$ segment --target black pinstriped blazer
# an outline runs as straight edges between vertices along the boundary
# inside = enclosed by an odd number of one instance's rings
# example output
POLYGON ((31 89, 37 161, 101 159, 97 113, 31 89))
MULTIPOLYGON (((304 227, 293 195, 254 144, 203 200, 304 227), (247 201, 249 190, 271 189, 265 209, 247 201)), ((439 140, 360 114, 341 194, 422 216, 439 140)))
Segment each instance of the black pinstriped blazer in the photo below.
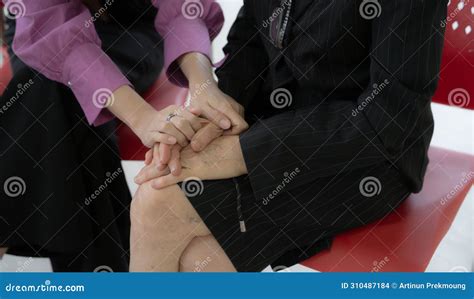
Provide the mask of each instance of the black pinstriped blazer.
POLYGON ((247 0, 230 32, 225 50, 229 56, 225 64, 217 70, 220 87, 246 106, 246 117, 252 124, 250 130, 241 136, 241 144, 249 172, 251 182, 257 197, 264 196, 281 182, 282 174, 298 167, 302 170, 297 181, 290 185, 295 188, 317 177, 337 174, 343 171, 386 161, 398 169, 414 192, 420 191, 428 161, 427 153, 433 130, 433 120, 429 102, 437 86, 444 32, 441 23, 447 14, 447 0, 295 0, 291 1, 247 0), (291 106, 275 108, 271 96, 284 87, 290 94, 291 106), (283 33, 282 48, 275 42, 275 29, 281 29, 274 20, 288 13, 289 20, 283 33))

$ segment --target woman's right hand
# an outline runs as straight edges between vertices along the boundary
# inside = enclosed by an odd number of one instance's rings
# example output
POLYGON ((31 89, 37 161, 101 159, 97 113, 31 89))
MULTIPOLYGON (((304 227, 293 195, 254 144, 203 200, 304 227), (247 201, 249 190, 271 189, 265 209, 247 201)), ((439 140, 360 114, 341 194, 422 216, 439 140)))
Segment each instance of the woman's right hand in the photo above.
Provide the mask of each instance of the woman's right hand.
POLYGON ((139 113, 136 121, 134 125, 132 125, 132 129, 142 142, 146 146, 150 148, 156 143, 162 143, 172 145, 176 143, 183 147, 187 146, 189 142, 197 131, 201 128, 200 118, 196 116, 189 111, 181 107, 175 105, 171 105, 166 108, 159 111, 146 109, 145 111, 139 113))
POLYGON ((150 148, 157 143, 161 143, 171 145, 178 144, 183 147, 187 145, 194 135, 201 127, 201 119, 186 109, 173 105, 159 111, 156 110, 150 105, 129 86, 122 86, 113 92, 113 99, 108 109, 131 129, 140 139, 143 144, 150 148))

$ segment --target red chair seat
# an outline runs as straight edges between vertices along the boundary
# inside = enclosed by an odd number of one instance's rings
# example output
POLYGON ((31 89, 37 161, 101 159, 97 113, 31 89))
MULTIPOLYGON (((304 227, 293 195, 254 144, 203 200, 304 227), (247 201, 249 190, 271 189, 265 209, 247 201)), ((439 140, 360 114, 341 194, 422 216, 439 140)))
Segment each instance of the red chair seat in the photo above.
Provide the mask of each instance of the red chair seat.
POLYGON ((452 0, 448 7, 448 14, 450 17, 445 24, 446 29, 444 46, 442 58, 442 64, 439 76, 439 86, 436 93, 433 98, 433 101, 463 108, 474 109, 474 86, 473 82, 474 74, 474 1, 458 0, 452 0))
POLYGON ((392 213, 380 221, 342 234, 336 237, 331 248, 301 263, 313 269, 324 272, 423 272, 426 268, 436 249, 452 223, 460 206, 474 181, 474 156, 458 153, 437 148, 431 148, 429 153, 430 162, 422 192, 411 196, 392 213))

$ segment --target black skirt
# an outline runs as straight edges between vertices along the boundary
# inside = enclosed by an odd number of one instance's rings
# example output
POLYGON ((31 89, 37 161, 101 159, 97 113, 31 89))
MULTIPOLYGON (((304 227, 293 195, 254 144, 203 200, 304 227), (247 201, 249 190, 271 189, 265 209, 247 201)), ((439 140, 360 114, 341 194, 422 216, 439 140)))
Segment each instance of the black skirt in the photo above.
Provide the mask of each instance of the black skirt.
MULTIPOLYGON (((51 257, 53 269, 63 271, 91 271, 98 270, 127 271, 129 256, 129 207, 131 199, 122 167, 115 134, 117 125, 113 122, 99 127, 89 126, 83 112, 74 96, 68 87, 50 80, 30 69, 13 55, 11 59, 15 75, 0 99, 0 106, 6 107, 0 118, 0 247, 9 247, 9 253, 21 255, 51 257)), ((148 1, 148 8, 136 4, 145 1, 131 1, 126 4, 121 2, 108 12, 114 14, 109 23, 96 22, 96 28, 102 40, 102 46, 135 87, 141 93, 155 81, 163 67, 162 42, 153 25, 153 16, 157 13, 148 1)), ((11 41, 14 32, 14 23, 10 21, 6 39, 11 41)))
POLYGON ((278 271, 304 260, 331 246, 332 237, 347 230, 365 225, 382 218, 390 213, 407 198, 410 192, 399 172, 388 163, 381 162, 380 164, 341 173, 335 176, 316 178, 310 183, 296 190, 288 190, 292 180, 298 180, 298 170, 293 170, 282 174, 282 185, 266 198, 256 198, 247 176, 227 180, 207 181, 202 182, 191 181, 181 184, 181 188, 239 272, 248 272, 261 271, 269 265, 278 271))

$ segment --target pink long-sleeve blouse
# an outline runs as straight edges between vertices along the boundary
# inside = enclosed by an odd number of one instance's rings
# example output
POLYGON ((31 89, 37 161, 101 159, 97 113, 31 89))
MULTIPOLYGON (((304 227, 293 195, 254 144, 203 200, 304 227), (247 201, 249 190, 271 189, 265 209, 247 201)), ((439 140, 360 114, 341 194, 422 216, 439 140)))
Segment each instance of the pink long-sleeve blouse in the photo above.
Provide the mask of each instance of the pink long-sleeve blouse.
MULTIPOLYGON (((87 7, 79 0, 22 0, 23 9, 18 12, 13 48, 14 52, 24 62, 50 79, 69 85, 80 104, 89 123, 95 125, 103 124, 113 118, 112 114, 94 101, 94 95, 100 90, 114 91, 121 86, 131 84, 107 55, 101 50, 101 42, 94 28, 91 24, 92 17, 87 7)), ((221 29, 224 19, 220 6, 213 0, 152 0, 153 5, 159 9, 154 26, 164 39, 165 70, 170 80, 178 85, 187 85, 187 80, 175 61, 182 55, 189 52, 199 52, 210 57, 211 41, 221 29)), ((11 0, 2 0, 7 9, 11 0)))

